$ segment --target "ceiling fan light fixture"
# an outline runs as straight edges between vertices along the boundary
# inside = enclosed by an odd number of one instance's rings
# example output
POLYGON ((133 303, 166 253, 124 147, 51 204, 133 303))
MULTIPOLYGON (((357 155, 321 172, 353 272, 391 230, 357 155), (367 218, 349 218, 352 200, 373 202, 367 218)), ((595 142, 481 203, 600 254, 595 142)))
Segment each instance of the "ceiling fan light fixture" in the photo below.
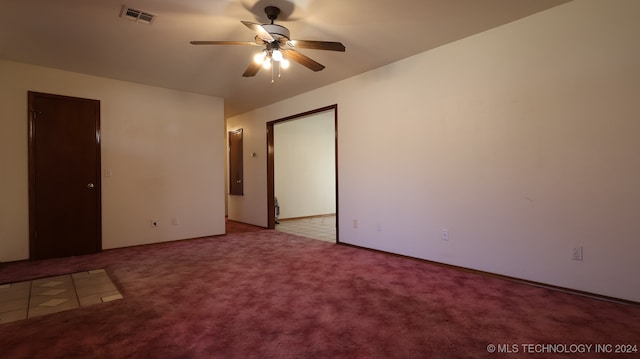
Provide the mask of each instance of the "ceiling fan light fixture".
POLYGON ((271 62, 271 58, 266 58, 262 64, 262 67, 265 69, 270 69, 272 65, 271 62))
POLYGON ((274 61, 278 61, 278 62, 283 60, 283 56, 281 51, 277 49, 274 49, 272 52, 272 57, 274 61))
POLYGON ((254 62, 257 64, 263 64, 266 58, 267 53, 265 52, 267 51, 263 51, 254 55, 254 62))
POLYGON ((284 69, 285 69, 289 68, 290 64, 289 60, 283 58, 280 62, 280 66, 284 69))

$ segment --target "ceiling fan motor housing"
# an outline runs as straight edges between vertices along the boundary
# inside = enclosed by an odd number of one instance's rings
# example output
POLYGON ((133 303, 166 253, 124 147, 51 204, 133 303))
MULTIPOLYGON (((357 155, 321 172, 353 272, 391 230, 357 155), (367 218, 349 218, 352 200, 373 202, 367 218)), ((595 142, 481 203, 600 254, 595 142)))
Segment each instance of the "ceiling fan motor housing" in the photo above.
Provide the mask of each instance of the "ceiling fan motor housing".
POLYGON ((289 30, 285 27, 280 25, 274 24, 263 24, 262 26, 275 40, 280 41, 284 38, 286 41, 290 40, 290 34, 289 30))

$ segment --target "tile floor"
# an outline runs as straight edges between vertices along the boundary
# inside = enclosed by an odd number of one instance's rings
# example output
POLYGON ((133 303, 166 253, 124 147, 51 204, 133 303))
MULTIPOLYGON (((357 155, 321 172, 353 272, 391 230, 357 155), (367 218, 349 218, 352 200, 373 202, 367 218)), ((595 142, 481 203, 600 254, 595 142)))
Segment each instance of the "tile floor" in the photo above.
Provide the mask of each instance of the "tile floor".
POLYGON ((0 324, 59 312, 100 303, 116 300, 123 298, 103 268, 89 271, 14 283, 0 284, 0 324))
POLYGON ((296 219, 279 219, 279 224, 276 224, 276 230, 309 238, 316 239, 336 243, 336 215, 328 215, 326 216, 320 216, 296 219))

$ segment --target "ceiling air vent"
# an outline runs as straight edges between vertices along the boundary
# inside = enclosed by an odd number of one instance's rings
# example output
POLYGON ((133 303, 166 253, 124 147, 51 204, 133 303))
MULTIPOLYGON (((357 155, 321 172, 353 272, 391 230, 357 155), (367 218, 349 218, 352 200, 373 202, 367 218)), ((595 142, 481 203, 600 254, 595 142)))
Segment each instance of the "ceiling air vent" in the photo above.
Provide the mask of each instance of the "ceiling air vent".
POLYGON ((155 20, 156 15, 124 6, 123 6, 121 11, 120 16, 129 20, 146 24, 150 24, 155 20))

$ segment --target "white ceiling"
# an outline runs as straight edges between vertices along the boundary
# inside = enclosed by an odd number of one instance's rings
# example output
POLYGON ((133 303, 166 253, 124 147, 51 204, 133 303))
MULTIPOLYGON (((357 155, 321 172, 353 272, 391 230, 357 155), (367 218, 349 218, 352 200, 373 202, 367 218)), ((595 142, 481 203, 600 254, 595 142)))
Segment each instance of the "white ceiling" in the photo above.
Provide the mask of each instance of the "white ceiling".
POLYGON ((332 83, 521 18, 563 3, 569 0, 397 0, 391 1, 351 0, 42 0, 0 0, 0 58, 88 74, 225 98, 225 117, 252 110, 332 83), (254 78, 245 78, 241 75, 259 48, 248 46, 193 46, 190 40, 226 40, 253 41, 254 34, 240 20, 268 23, 264 10, 267 5, 279 6, 283 12, 276 22, 289 28, 292 39, 342 42, 346 47, 346 53, 305 49, 301 52, 326 66, 323 71, 313 72, 294 62, 275 83, 271 84, 271 71, 261 70, 254 78), (133 22, 119 16, 123 5, 157 15, 151 26, 133 22))

